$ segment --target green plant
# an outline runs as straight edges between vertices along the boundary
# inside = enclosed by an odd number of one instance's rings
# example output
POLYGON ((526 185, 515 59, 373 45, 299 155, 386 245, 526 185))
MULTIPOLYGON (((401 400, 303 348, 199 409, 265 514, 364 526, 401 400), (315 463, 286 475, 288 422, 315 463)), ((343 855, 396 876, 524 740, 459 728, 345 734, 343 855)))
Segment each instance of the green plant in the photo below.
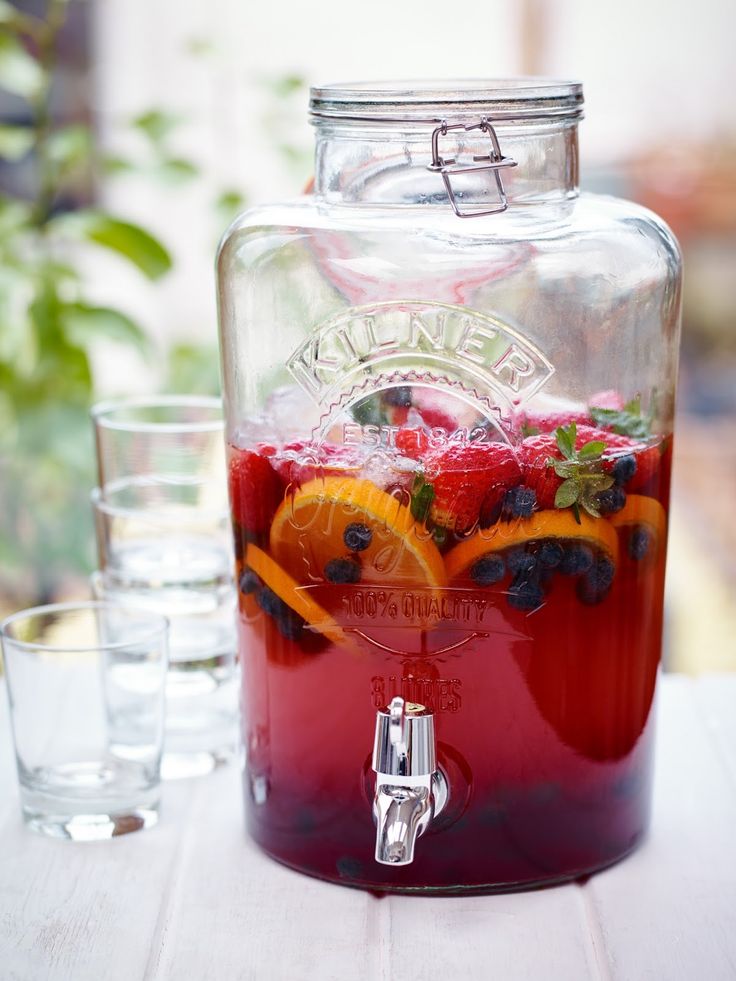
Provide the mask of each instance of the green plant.
MULTIPOLYGON (((156 281, 172 267, 167 249, 144 228, 94 207, 65 212, 62 204, 83 173, 95 175, 113 163, 98 157, 92 131, 84 124, 58 126, 51 114, 57 41, 67 15, 67 0, 49 0, 44 18, 32 16, 0 0, 0 87, 26 101, 30 126, 0 125, 0 157, 31 170, 30 188, 24 195, 0 191, 0 554, 1 584, 13 604, 52 597, 67 573, 87 570, 91 566, 88 491, 93 482, 94 457, 88 411, 94 389, 90 351, 93 340, 104 339, 149 352, 145 332, 122 310, 93 302, 82 269, 89 249, 105 249, 131 263, 146 277, 156 281)), ((187 167, 180 161, 173 166, 181 174, 187 167)))

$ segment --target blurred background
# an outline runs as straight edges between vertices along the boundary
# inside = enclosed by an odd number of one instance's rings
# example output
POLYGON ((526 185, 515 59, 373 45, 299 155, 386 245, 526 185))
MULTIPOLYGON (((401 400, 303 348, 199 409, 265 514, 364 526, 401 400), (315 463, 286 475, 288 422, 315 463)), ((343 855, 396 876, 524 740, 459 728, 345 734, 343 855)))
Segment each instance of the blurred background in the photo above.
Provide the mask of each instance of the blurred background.
POLYGON ((666 666, 673 671, 736 670, 736 524, 731 517, 736 498, 736 74, 736 5, 730 0, 620 0, 616 5, 573 0, 467 0, 457 9, 440 0, 375 0, 369 5, 336 0, 258 4, 224 0, 0 0, 0 614, 34 603, 88 595, 87 574, 95 566, 88 491, 94 482, 89 404, 101 396, 159 391, 218 392, 213 256, 221 231, 244 205, 299 194, 311 173, 311 139, 306 110, 309 84, 363 78, 489 77, 528 73, 580 79, 585 83, 586 118, 581 127, 582 187, 635 199, 659 212, 672 226, 685 252, 685 309, 667 600, 666 666))

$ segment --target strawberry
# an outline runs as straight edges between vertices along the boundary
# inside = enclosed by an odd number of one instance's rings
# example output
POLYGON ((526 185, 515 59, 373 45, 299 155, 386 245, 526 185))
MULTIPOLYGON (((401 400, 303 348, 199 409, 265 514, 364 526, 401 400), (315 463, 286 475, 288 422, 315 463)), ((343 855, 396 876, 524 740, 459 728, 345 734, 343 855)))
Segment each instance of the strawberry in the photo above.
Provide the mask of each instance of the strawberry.
POLYGON ((522 471, 513 449, 504 443, 471 444, 453 444, 429 450, 425 456, 424 481, 432 485, 433 492, 428 514, 435 524, 461 532, 466 532, 478 522, 481 512, 491 511, 500 505, 507 491, 521 481, 522 471))
POLYGON ((234 450, 230 460, 228 482, 233 520, 248 532, 257 534, 267 530, 278 506, 283 498, 284 484, 265 455, 245 449, 234 450))
POLYGON ((418 460, 422 458, 429 447, 429 437, 427 431, 420 427, 408 427, 400 429, 396 435, 395 442, 396 447, 402 454, 402 455, 411 459, 418 460))
POLYGON ((440 428, 445 430, 446 432, 451 433, 457 428, 457 420, 439 406, 433 405, 423 405, 419 409, 423 422, 428 428, 440 428))
POLYGON ((612 472, 617 459, 632 454, 636 462, 636 468, 634 474, 626 483, 626 491, 631 492, 638 491, 648 483, 657 471, 660 460, 660 449, 658 445, 648 446, 640 441, 621 434, 590 427, 578 427, 579 439, 588 440, 602 440, 606 445, 606 450, 603 454, 604 468, 607 472, 612 472))
POLYGON ((622 396, 617 390, 606 390, 594 394, 589 398, 588 403, 590 407, 598 408, 617 411, 623 410, 625 404, 622 396))
POLYGON ((659 447, 650 447, 627 436, 586 425, 572 425, 565 427, 559 427, 554 434, 545 434, 529 437, 520 445, 519 456, 523 467, 525 484, 535 490, 540 508, 562 507, 582 505, 590 514, 597 516, 599 512, 597 495, 612 485, 617 460, 624 456, 633 456, 636 462, 636 470, 625 486, 628 491, 636 491, 651 479, 659 463, 659 447))
POLYGON ((553 434, 558 427, 568 425, 572 422, 579 424, 592 424, 593 420, 586 411, 559 411, 555 412, 541 412, 537 413, 529 412, 520 414, 516 420, 516 427, 523 435, 534 436, 538 434, 553 434))
POLYGON ((555 436, 551 433, 529 436, 523 441, 519 450, 519 458, 522 466, 525 485, 535 489, 538 506, 543 509, 549 509, 554 507, 556 493, 563 481, 546 462, 551 459, 562 459, 555 436))
POLYGON ((285 483, 297 487, 317 477, 346 476, 358 473, 364 461, 364 455, 358 447, 331 443, 319 443, 312 441, 296 441, 286 445, 272 457, 272 465, 285 483))

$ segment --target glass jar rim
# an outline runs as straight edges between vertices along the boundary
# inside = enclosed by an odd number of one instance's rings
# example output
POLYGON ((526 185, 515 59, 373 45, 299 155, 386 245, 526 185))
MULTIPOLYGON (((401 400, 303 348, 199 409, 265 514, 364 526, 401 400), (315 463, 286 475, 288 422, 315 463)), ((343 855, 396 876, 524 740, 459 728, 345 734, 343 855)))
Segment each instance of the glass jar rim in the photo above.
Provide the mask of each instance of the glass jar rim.
POLYGON ((106 400, 94 404, 89 411, 95 425, 102 429, 126 432, 166 434, 216 432, 223 430, 222 399, 212 396, 174 394, 170 395, 138 396, 106 400), (171 409, 175 416, 179 410, 200 410, 203 418, 195 419, 173 418, 166 420, 153 420, 145 417, 145 413, 171 409))
POLYGON ((423 80, 335 83, 312 87, 310 91, 310 116, 315 123, 323 119, 360 122, 439 123, 449 118, 486 117, 490 121, 522 121, 528 119, 577 119, 583 115, 583 91, 581 82, 540 77, 526 76, 518 78, 423 80))

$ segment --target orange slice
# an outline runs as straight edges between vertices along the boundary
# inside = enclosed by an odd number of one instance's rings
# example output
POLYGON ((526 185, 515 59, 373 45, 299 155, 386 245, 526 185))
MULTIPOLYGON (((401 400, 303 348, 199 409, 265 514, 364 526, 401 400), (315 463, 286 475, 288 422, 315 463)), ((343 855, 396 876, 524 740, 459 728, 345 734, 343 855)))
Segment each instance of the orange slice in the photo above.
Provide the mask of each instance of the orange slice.
POLYGON ((351 555, 343 539, 347 526, 354 523, 365 525, 371 532, 369 545, 355 554, 361 568, 360 582, 366 584, 384 584, 439 587, 445 583, 445 570, 441 556, 427 528, 415 521, 409 508, 365 479, 329 477, 310 481, 282 504, 273 519, 270 536, 271 550, 277 561, 301 582, 324 582, 327 562, 351 555))
POLYGON ((342 630, 332 617, 301 588, 298 583, 267 554, 253 544, 248 544, 245 558, 247 564, 274 593, 316 630, 337 644, 345 646, 353 646, 342 630))
POLYGON ((570 510, 549 509, 537 512, 528 518, 508 523, 500 523, 488 529, 481 530, 453 549, 444 557, 448 579, 453 580, 471 568, 477 560, 488 554, 532 541, 547 539, 574 539, 587 542, 598 548, 606 551, 615 564, 618 556, 618 537, 610 523, 602 519, 595 519, 582 511, 579 524, 570 510))
POLYGON ((655 498, 642 495, 628 495, 626 504, 623 509, 610 518, 610 523, 617 528, 628 525, 646 525, 654 532, 659 543, 663 541, 666 533, 667 521, 665 510, 655 498))

